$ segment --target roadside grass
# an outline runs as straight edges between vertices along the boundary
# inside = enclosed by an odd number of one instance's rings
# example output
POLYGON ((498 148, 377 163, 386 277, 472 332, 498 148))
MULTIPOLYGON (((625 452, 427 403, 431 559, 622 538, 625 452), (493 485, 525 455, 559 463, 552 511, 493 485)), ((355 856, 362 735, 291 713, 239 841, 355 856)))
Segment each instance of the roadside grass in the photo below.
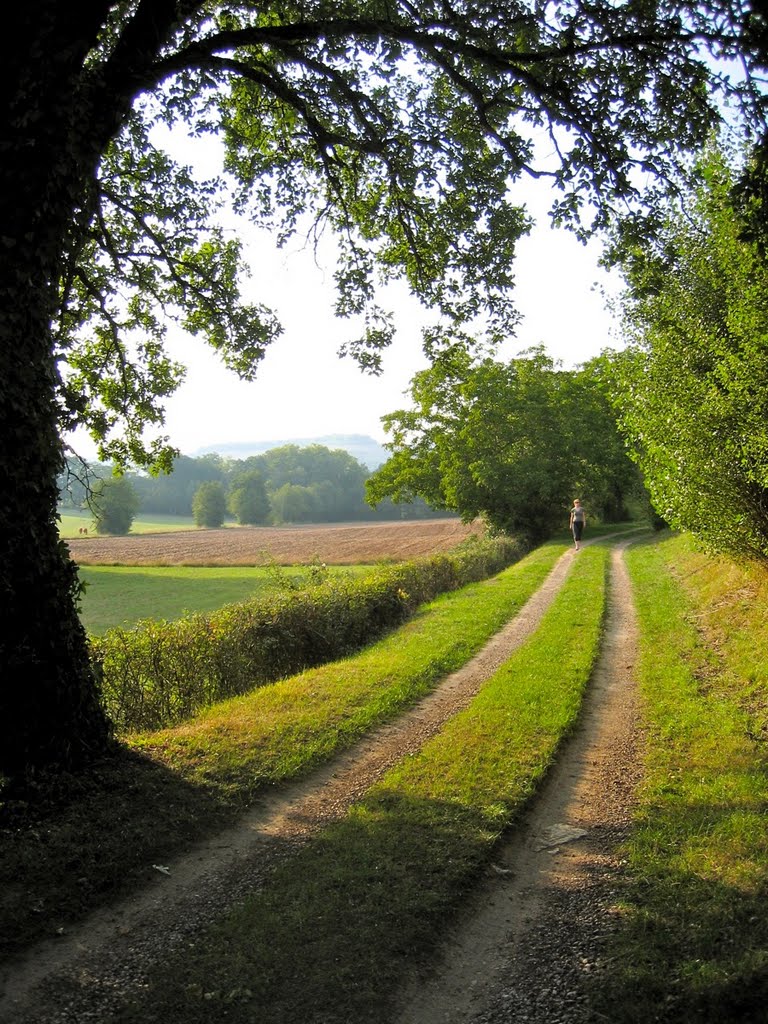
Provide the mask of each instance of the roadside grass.
MULTIPOLYGON (((224 605, 249 599, 278 584, 272 567, 256 566, 216 567, 167 566, 94 566, 79 567, 79 577, 87 586, 81 602, 81 620, 89 634, 98 635, 113 627, 128 628, 145 619, 175 620, 190 612, 205 614, 216 610, 224 605)), ((295 586, 307 579, 308 566, 280 567, 280 576, 295 586)), ((361 574, 371 570, 370 566, 328 566, 323 570, 329 574, 361 574)))
POLYGON ((105 760, 87 776, 43 778, 27 799, 0 804, 0 950, 8 953, 40 937, 51 936, 87 911, 153 879, 152 863, 165 863, 195 840, 233 821, 265 785, 305 773, 406 708, 434 687, 444 674, 460 666, 516 612, 543 581, 565 547, 558 542, 543 545, 496 577, 448 594, 421 608, 409 623, 355 657, 300 674, 219 705, 180 727, 124 739, 118 756, 105 760))
POLYGON ((124 1022, 159 1020, 171 1024, 225 1019, 232 1024, 297 1024, 308 1020, 330 1024, 382 1024, 405 977, 427 961, 447 920, 455 914, 490 859, 496 842, 534 792, 578 716, 584 690, 598 654, 604 613, 608 549, 596 546, 583 552, 534 636, 489 680, 475 700, 417 753, 386 774, 340 822, 328 828, 270 874, 262 891, 181 954, 159 967, 144 998, 118 1018, 124 1022))
POLYGON ((768 573, 758 568, 745 568, 697 553, 688 537, 675 537, 654 545, 638 545, 627 554, 641 629, 640 677, 647 728, 646 777, 641 789, 635 829, 628 847, 628 869, 620 905, 620 921, 607 965, 596 979, 593 995, 595 1008, 613 1022, 764 1022, 768 1011, 768 917, 764 911, 768 889, 768 643, 768 573))

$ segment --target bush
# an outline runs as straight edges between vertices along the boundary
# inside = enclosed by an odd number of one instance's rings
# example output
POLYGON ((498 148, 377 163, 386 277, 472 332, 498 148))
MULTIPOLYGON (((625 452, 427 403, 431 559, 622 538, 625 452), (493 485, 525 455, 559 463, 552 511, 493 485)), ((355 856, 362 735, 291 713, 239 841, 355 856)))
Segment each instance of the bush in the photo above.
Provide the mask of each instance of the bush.
POLYGON ((190 615, 174 622, 146 620, 130 630, 114 629, 90 641, 93 661, 101 678, 103 699, 118 732, 155 729, 180 722, 210 704, 351 653, 403 622, 422 604, 442 593, 491 576, 520 558, 524 552, 521 544, 506 537, 480 541, 474 540, 451 552, 377 569, 361 578, 337 577, 299 591, 280 592, 225 607, 210 615, 190 615))

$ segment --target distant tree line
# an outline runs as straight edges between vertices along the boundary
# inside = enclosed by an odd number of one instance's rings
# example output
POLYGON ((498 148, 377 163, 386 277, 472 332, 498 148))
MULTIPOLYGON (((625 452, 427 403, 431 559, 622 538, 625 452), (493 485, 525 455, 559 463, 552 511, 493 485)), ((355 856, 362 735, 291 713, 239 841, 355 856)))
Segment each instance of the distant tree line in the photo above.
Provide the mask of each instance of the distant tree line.
POLYGON ((214 453, 197 457, 179 456, 174 460, 172 473, 153 476, 145 472, 131 472, 114 479, 111 466, 100 464, 85 466, 78 460, 70 460, 59 480, 62 508, 90 509, 100 533, 127 533, 136 515, 193 516, 198 526, 219 527, 229 516, 242 525, 276 525, 292 523, 359 521, 424 518, 440 515, 421 498, 402 503, 387 499, 374 509, 365 500, 365 487, 371 471, 346 451, 317 445, 301 447, 291 443, 245 459, 230 459, 214 453))

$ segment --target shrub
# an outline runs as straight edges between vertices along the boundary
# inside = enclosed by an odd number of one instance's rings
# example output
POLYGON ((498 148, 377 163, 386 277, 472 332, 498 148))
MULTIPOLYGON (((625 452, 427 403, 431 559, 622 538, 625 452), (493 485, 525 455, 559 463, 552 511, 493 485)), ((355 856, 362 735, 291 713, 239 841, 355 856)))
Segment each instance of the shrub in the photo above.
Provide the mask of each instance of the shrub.
POLYGON ((418 606, 440 594, 491 576, 524 555, 523 545, 507 537, 479 541, 474 539, 451 552, 380 568, 361 578, 337 577, 299 591, 280 591, 243 603, 228 605, 209 615, 189 615, 174 622, 146 620, 130 630, 113 629, 90 641, 93 661, 101 678, 103 698, 117 731, 148 730, 178 723, 210 704, 353 652, 406 620, 418 606))

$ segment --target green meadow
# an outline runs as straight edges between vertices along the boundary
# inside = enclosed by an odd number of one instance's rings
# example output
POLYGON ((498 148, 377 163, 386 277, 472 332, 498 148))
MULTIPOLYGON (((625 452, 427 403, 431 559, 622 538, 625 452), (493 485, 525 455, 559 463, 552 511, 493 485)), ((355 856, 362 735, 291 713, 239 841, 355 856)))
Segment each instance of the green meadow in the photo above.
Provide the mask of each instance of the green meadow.
MULTIPOLYGON (((289 585, 300 586, 307 576, 307 567, 281 567, 279 571, 269 566, 211 567, 169 566, 121 566, 81 566, 79 574, 86 587, 81 606, 81 618, 88 632, 98 636, 111 627, 130 628, 143 619, 170 620, 178 619, 186 613, 209 613, 227 604, 247 600, 272 587, 289 585)), ((330 574, 360 574, 370 570, 370 566, 327 567, 330 574)))
MULTIPOLYGON (((135 519, 131 527, 131 534, 166 532, 175 532, 181 530, 192 530, 197 529, 191 516, 175 516, 158 514, 151 518, 143 519, 135 519)), ((77 538, 83 528, 95 533, 92 517, 89 512, 84 511, 80 513, 69 511, 60 515, 59 532, 63 539, 77 538)))

